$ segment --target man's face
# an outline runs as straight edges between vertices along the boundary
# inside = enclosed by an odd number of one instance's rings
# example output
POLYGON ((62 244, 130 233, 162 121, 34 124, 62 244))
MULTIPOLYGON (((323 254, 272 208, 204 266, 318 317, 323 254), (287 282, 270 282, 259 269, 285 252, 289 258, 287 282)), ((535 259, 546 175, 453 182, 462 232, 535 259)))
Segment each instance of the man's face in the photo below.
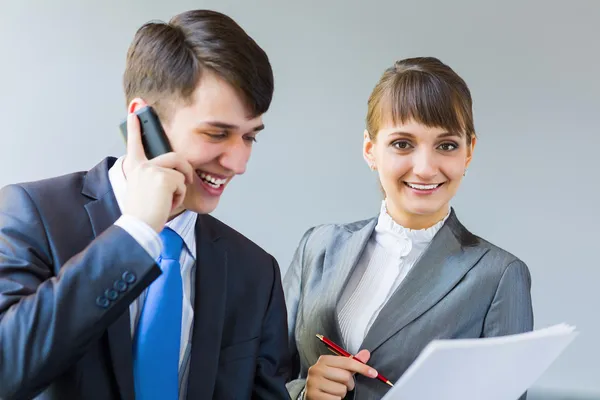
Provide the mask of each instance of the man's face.
MULTIPOLYGON (((263 129, 262 116, 249 119, 247 108, 234 88, 215 74, 205 70, 201 79, 192 96, 191 102, 173 108, 170 118, 163 125, 167 136, 174 151, 185 158, 196 172, 193 182, 188 185, 183 205, 184 209, 203 214, 212 212, 217 206, 221 195, 229 182, 235 176, 245 172, 255 138, 259 131, 263 129)), ((183 210, 175 210, 176 214, 183 210)))

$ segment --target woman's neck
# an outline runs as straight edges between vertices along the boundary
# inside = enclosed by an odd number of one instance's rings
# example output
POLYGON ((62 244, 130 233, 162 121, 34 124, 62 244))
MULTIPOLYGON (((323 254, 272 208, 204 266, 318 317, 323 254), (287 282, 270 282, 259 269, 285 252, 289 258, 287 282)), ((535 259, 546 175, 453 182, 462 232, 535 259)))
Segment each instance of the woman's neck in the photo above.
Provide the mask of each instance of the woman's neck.
POLYGON ((408 212, 400 208, 395 207, 394 204, 386 199, 386 206, 387 212, 394 221, 405 228, 415 230, 420 230, 429 228, 445 218, 448 214, 449 210, 449 204, 447 204, 438 210, 432 213, 423 214, 419 214, 408 212))

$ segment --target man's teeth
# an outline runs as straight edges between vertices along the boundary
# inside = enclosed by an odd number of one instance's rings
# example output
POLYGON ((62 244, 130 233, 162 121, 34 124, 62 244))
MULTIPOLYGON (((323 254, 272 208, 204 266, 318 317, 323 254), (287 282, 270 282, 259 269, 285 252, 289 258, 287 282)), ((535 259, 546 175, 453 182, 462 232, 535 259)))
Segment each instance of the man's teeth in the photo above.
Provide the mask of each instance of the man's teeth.
POLYGON ((203 173, 199 173, 199 176, 211 186, 217 188, 224 184, 227 180, 228 179, 219 179, 214 177, 209 174, 203 173))
POLYGON ((425 185, 417 184, 407 183, 408 186, 415 189, 420 190, 431 190, 436 188, 440 186, 442 184, 437 184, 425 185))

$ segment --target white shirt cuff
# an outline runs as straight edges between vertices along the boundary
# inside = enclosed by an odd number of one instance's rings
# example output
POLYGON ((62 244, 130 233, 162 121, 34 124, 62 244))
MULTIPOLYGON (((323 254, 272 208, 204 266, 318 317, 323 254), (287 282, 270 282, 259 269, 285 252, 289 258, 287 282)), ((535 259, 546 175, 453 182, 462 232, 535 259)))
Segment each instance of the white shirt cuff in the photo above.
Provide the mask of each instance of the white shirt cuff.
POLYGON ((162 251, 162 242, 158 234, 148 225, 144 222, 130 215, 122 215, 115 223, 130 234, 148 253, 152 259, 157 259, 162 251))

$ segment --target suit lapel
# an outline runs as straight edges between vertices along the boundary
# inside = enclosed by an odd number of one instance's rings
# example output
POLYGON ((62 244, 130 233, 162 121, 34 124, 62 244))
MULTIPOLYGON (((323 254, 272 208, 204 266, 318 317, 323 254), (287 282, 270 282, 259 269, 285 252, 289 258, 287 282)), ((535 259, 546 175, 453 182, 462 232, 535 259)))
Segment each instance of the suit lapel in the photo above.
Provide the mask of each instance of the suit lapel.
POLYGON ((388 339, 424 313, 441 300, 445 295, 449 293, 462 278, 485 253, 485 249, 469 246, 477 240, 460 224, 453 211, 447 221, 433 239, 430 245, 383 308, 368 332, 361 347, 374 351, 388 339))
MULTIPOLYGON (((94 237, 98 236, 115 222, 121 214, 108 177, 108 171, 114 162, 114 158, 108 158, 87 173, 85 179, 82 194, 92 199, 85 207, 88 214, 94 237)), ((130 330, 130 315, 128 310, 109 327, 107 331, 112 367, 122 398, 129 400, 134 400, 132 350, 132 344, 130 330)))
POLYGON ((340 323, 338 317, 340 304, 340 299, 347 284, 348 280, 356 266, 375 227, 377 219, 372 219, 363 227, 355 231, 348 232, 348 236, 342 240, 342 243, 331 243, 331 249, 326 250, 324 264, 323 281, 327 283, 327 287, 323 290, 327 312, 323 320, 324 330, 324 334, 328 334, 331 340, 344 346, 346 345, 341 334, 340 323), (340 249, 334 248, 339 246, 340 249), (334 321, 332 325, 330 321, 334 321))
POLYGON ((219 236, 215 229, 212 217, 205 215, 199 215, 196 224, 197 257, 194 308, 194 327, 192 335, 192 345, 187 395, 187 399, 197 399, 212 398, 218 369, 227 293, 227 255, 226 244, 223 240, 219 240, 219 236))

